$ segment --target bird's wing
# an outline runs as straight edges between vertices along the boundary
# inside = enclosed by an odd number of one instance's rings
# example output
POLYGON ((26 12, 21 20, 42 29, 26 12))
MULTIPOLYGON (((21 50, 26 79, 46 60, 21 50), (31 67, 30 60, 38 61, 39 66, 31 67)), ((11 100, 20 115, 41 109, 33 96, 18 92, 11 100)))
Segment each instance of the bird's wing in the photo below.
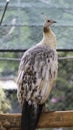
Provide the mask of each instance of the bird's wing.
POLYGON ((57 72, 57 56, 56 51, 55 51, 44 45, 42 46, 40 45, 28 50, 23 56, 20 63, 18 75, 18 81, 17 79, 18 87, 18 99, 21 105, 23 104, 25 98, 29 103, 30 105, 33 102, 41 103, 45 102, 45 101, 47 98, 53 85, 53 81, 55 80, 57 72))

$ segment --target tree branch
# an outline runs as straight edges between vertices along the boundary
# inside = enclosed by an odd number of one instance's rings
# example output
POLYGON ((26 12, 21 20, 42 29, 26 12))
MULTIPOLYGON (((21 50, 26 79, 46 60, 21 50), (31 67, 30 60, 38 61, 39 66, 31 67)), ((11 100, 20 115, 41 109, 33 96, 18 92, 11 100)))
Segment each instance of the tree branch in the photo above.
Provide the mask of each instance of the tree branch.
MULTIPOLYGON (((73 127, 73 111, 57 111, 53 112, 50 112, 42 113, 40 120, 37 127, 40 128, 51 128, 66 127, 73 127)), ((20 130, 20 126, 21 114, 0 114, 0 130, 20 130)))

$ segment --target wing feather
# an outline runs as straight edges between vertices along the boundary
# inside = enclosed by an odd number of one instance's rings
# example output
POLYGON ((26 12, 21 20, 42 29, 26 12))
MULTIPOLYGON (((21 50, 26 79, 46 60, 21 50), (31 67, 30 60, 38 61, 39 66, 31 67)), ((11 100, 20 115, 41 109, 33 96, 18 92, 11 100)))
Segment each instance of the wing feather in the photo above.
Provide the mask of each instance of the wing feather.
POLYGON ((21 105, 23 104, 25 98, 29 103, 35 102, 40 103, 46 102, 45 101, 47 98, 50 92, 53 85, 52 86, 52 82, 56 79, 57 69, 57 56, 56 51, 55 51, 44 45, 43 46, 39 45, 41 46, 36 46, 35 48, 29 49, 29 50, 25 52, 21 60, 19 68, 18 77, 17 84, 18 82, 18 99, 21 105))

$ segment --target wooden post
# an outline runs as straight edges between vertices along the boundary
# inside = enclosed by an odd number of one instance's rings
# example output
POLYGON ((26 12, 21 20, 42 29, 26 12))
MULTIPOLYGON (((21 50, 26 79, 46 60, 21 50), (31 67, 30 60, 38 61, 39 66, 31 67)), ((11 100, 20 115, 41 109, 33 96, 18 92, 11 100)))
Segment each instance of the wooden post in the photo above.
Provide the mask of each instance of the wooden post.
MULTIPOLYGON (((38 124, 37 128, 52 128, 67 127, 73 127, 73 111, 57 111, 53 112, 49 112, 43 113, 42 114, 40 118, 40 120, 38 124)), ((20 126, 21 114, 0 114, 0 130, 20 130, 20 126)))

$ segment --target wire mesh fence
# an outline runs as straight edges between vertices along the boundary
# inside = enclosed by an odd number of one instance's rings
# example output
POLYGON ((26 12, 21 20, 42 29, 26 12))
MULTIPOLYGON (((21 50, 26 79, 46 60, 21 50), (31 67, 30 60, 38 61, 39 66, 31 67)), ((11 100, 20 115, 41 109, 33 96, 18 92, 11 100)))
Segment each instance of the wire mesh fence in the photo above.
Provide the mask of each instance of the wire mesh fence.
MULTIPOLYGON (((57 48, 64 49, 71 49, 73 48, 72 44, 73 38, 72 34, 73 30, 73 10, 72 6, 73 1, 71 0, 70 1, 68 0, 67 1, 63 0, 61 3, 61 0, 57 1, 57 0, 50 1, 52 0, 47 1, 49 0, 43 1, 45 0, 32 1, 28 0, 28 1, 17 0, 13 1, 11 0, 6 11, 3 19, 1 23, 0 30, 0 49, 14 49, 19 49, 28 48, 40 41, 42 37, 42 26, 44 22, 43 17, 46 17, 55 19, 57 22, 57 24, 53 27, 52 28, 56 34, 58 43, 57 48)), ((2 16, 5 5, 5 1, 0 1, 0 16, 2 16)))
MULTIPOLYGON (((16 80, 19 63, 21 57, 23 53, 24 49, 28 48, 40 41, 42 37, 42 26, 45 18, 42 17, 46 16, 55 19, 58 23, 53 27, 52 28, 55 33, 57 37, 57 49, 61 50, 59 52, 58 50, 59 58, 59 67, 57 80, 55 85, 46 103, 46 106, 48 110, 52 111, 59 110, 57 111, 64 110, 72 110, 73 108, 73 0, 58 0, 60 1, 54 0, 37 0, 32 1, 28 0, 14 0, 16 1, 11 0, 9 4, 7 10, 6 8, 5 13, 2 19, 1 15, 2 16, 5 5, 5 0, 0 0, 0 16, 1 20, 0 25, 1 23, 0 30, 0 82, 6 82, 7 81, 11 80, 15 81, 16 80), (65 49, 62 52, 61 49, 65 49), (66 52, 68 51, 66 50, 72 50, 70 51, 66 52), (22 51, 20 53, 19 49, 20 50, 22 51)), ((11 109, 8 111, 11 113, 16 112, 20 112, 19 103, 18 105, 16 94, 16 89, 7 89, 6 91, 5 89, 6 96, 10 101, 11 105, 11 109)), ((63 130, 63 128, 58 129, 61 130, 63 130)), ((1 87, 1 83, 0 83, 0 87, 1 87)), ((51 130, 53 130, 52 129, 48 129, 51 130)), ((53 129, 55 130, 57 130, 57 129, 53 129)), ((66 130, 68 129, 67 127, 66 130)))

